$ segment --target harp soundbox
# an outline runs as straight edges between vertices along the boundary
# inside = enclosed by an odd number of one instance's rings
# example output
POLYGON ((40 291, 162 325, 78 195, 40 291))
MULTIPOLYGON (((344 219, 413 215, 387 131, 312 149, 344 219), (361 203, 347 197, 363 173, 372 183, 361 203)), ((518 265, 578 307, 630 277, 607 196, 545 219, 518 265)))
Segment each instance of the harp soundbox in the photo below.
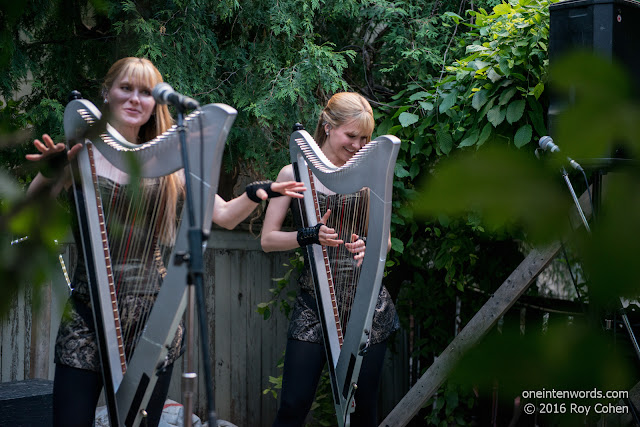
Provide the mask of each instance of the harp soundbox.
POLYGON ((350 425, 349 416, 354 407, 353 397, 356 389, 362 358, 367 349, 375 307, 382 284, 389 239, 394 168, 401 141, 393 135, 382 136, 368 143, 341 167, 337 167, 328 160, 311 136, 304 129, 292 133, 290 140, 290 154, 297 180, 303 182, 307 190, 302 201, 302 214, 304 227, 316 226, 326 211, 321 211, 318 193, 326 193, 326 207, 332 210, 326 225, 336 230, 339 239, 350 242, 352 233, 366 238, 366 250, 362 264, 358 265, 342 245, 337 249, 313 244, 307 247, 308 255, 323 332, 338 424, 342 427, 350 425), (347 265, 341 260, 349 259, 352 265, 347 265))
MULTIPOLYGON (((177 218, 171 243, 159 243, 163 235, 156 227, 162 220, 150 219, 149 236, 128 235, 117 242, 108 242, 106 230, 109 226, 112 237, 116 230, 124 235, 130 228, 123 221, 115 222, 111 219, 117 207, 111 205, 111 200, 102 200, 98 180, 103 179, 96 171, 95 160, 100 155, 119 171, 140 181, 168 176, 183 168, 180 141, 176 126, 148 142, 137 145, 129 143, 111 125, 92 126, 101 119, 101 113, 90 101, 79 99, 70 102, 65 109, 64 124, 66 138, 69 146, 80 143, 84 146, 72 164, 74 196, 90 292, 104 382, 105 397, 112 426, 138 426, 146 414, 145 409, 157 380, 157 373, 166 363, 168 351, 182 318, 186 304, 186 289, 187 265, 174 263, 175 254, 188 252, 188 221, 177 218), (145 313, 120 313, 118 296, 127 297, 132 284, 122 285, 113 270, 112 261, 134 252, 143 253, 139 276, 145 276, 151 271, 161 275, 158 289, 136 290, 135 297, 149 293, 153 302, 145 313), (129 331, 122 327, 121 316, 133 316, 140 320, 137 330, 129 331), (134 337, 127 340, 128 332, 134 337)), ((187 144, 191 174, 183 179, 190 180, 194 202, 195 224, 201 224, 203 237, 209 234, 222 157, 226 139, 237 112, 225 104, 209 104, 187 116, 184 122, 187 132, 187 144)), ((131 223, 142 221, 136 214, 139 205, 144 207, 146 192, 142 189, 123 206, 131 223)), ((203 238, 203 251, 207 241, 203 238)))

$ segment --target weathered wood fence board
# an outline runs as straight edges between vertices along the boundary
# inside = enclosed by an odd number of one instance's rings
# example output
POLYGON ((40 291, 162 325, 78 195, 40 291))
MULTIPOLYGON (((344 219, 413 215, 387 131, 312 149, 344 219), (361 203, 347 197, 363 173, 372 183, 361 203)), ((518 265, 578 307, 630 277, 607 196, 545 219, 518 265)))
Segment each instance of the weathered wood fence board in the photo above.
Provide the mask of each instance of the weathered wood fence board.
POLYGON ((3 382, 8 381, 16 381, 23 380, 28 377, 29 372, 31 337, 31 319, 28 308, 31 303, 31 294, 30 289, 24 288, 19 292, 17 296, 11 304, 11 308, 9 312, 2 320, 2 335, 0 343, 0 378, 3 382))
MULTIPOLYGON (((271 319, 265 321, 257 311, 257 304, 274 298, 268 290, 273 287, 272 278, 284 275, 283 265, 291 254, 264 254, 257 239, 247 232, 215 230, 209 242, 209 247, 205 253, 205 294, 209 325, 211 368, 214 375, 215 407, 218 418, 229 421, 239 426, 266 426, 271 424, 277 409, 277 402, 269 395, 263 395, 262 391, 268 387, 268 376, 278 376, 277 364, 286 343, 287 320, 280 312, 274 313, 271 319)), ((201 352, 197 347, 198 395, 194 409, 197 414, 206 414, 206 398, 204 385, 201 352)), ((181 375, 184 369, 184 360, 180 360, 175 366, 169 394, 169 398, 182 402, 181 375)))
MULTIPOLYGON (((68 289, 61 271, 56 271, 50 282, 43 284, 41 289, 37 293, 28 286, 23 286, 18 295, 12 302, 11 309, 0 321, 0 382, 18 381, 31 378, 46 379, 53 379, 53 345, 61 316, 64 303, 68 295, 68 289), (39 307, 38 312, 33 309, 39 307)), ((69 264, 71 247, 64 244, 59 247, 65 263, 69 264)))

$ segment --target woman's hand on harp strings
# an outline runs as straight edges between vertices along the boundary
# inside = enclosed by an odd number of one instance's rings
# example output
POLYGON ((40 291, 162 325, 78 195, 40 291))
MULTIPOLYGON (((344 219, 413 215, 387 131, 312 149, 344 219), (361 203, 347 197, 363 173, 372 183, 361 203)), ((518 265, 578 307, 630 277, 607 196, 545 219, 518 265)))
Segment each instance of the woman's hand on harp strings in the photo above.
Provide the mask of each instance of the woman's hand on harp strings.
POLYGON ((357 266, 360 266, 362 263, 364 258, 366 247, 365 241, 356 234, 352 234, 351 243, 345 243, 345 246, 350 252, 355 254, 354 258, 357 262, 357 266))
POLYGON ((329 246, 336 247, 344 243, 344 240, 338 239, 338 233, 335 232, 335 229, 326 226, 329 217, 332 211, 329 208, 319 222, 323 224, 319 229, 318 238, 320 244, 324 246, 329 246))

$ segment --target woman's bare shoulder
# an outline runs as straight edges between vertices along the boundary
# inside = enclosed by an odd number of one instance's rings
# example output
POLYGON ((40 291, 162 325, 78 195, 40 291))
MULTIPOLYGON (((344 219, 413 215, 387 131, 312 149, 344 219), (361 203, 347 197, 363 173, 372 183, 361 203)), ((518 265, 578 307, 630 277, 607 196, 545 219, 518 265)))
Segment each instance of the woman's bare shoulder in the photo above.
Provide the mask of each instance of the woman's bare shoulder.
POLYGON ((295 178, 292 165, 290 164, 285 166, 280 170, 277 180, 279 182, 291 181, 295 180, 295 178))

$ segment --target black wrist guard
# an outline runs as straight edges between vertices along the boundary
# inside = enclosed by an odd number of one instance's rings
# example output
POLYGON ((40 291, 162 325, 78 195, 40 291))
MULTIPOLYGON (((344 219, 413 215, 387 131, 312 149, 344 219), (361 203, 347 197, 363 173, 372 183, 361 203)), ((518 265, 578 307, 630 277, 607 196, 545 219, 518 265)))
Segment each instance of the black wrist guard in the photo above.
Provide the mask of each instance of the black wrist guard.
POLYGON ((319 239, 319 231, 321 226, 325 224, 319 223, 312 227, 303 227, 297 230, 297 242, 299 243, 300 247, 304 247, 310 244, 320 244, 319 239))
POLYGON ((269 198, 277 197, 282 196, 282 194, 271 190, 272 181, 257 181, 247 185, 245 191, 250 200, 259 203, 263 200, 257 196, 257 190, 261 189, 265 190, 269 198))
POLYGON ((61 151, 49 156, 41 161, 40 168, 40 172, 43 177, 50 179, 57 178, 62 172, 68 163, 66 151, 61 151))

